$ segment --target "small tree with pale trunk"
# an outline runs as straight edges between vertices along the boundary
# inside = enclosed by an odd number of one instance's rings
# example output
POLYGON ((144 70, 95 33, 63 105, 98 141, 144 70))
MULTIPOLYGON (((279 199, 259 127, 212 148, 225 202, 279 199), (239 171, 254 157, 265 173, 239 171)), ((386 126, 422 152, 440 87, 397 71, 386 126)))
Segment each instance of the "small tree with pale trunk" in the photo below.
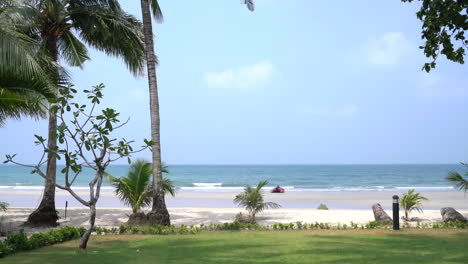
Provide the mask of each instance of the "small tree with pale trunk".
POLYGON ((42 147, 44 151, 42 157, 36 165, 29 165, 20 163, 14 160, 16 155, 6 155, 6 163, 10 162, 21 166, 33 168, 32 172, 46 178, 42 167, 48 160, 44 158, 50 154, 55 155, 58 160, 64 159, 65 165, 61 172, 64 176, 64 185, 56 183, 56 187, 67 191, 79 202, 90 209, 89 226, 82 238, 79 246, 81 250, 85 250, 95 222, 96 214, 96 205, 99 198, 102 182, 107 168, 114 161, 127 157, 130 163, 130 155, 150 147, 152 142, 145 140, 145 145, 135 151, 130 144, 134 142, 121 139, 111 138, 112 133, 126 124, 128 120, 124 122, 118 121, 119 113, 113 109, 107 108, 98 112, 97 108, 103 96, 102 91, 105 85, 101 84, 89 90, 83 90, 92 106, 88 107, 71 101, 77 91, 71 87, 60 89, 61 96, 51 106, 50 110, 56 113, 59 120, 59 125, 55 136, 59 143, 54 149, 48 149, 45 138, 36 135, 36 144, 42 147), (72 187, 84 167, 90 168, 95 171, 95 176, 89 183, 89 198, 83 198, 74 191, 72 187))

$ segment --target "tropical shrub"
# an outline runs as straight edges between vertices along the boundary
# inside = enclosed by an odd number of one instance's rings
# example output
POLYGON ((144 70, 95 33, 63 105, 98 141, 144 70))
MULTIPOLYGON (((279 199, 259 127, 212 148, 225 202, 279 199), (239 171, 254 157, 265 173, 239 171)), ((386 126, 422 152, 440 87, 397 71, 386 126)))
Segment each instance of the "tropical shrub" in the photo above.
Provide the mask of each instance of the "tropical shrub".
POLYGON ((34 249, 67 241, 80 238, 86 229, 82 227, 78 228, 70 226, 65 226, 58 228, 54 229, 48 232, 38 233, 33 234, 28 238, 22 229, 19 233, 9 234, 6 239, 2 243, 0 240, 0 257, 2 257, 16 252, 34 249))
POLYGON ((19 230, 21 231, 18 233, 8 235, 4 242, 7 245, 11 247, 13 251, 27 250, 31 247, 30 246, 27 236, 24 234, 23 230, 19 230))
POLYGON ((329 209, 326 205, 321 203, 317 208, 319 210, 329 210, 329 209))
POLYGON ((252 219, 252 222, 256 222, 255 218, 256 214, 270 208, 279 208, 282 206, 273 202, 264 202, 263 195, 261 192, 262 187, 268 184, 268 181, 260 181, 255 189, 249 185, 246 185, 243 192, 237 195, 234 200, 234 203, 245 208, 249 213, 252 219))
MULTIPOLYGON (((126 205, 131 206, 133 213, 139 212, 142 208, 150 205, 153 197, 152 170, 152 164, 144 159, 137 159, 132 163, 126 177, 116 178, 109 174, 107 174, 108 178, 116 189, 115 192, 119 199, 126 205)), ((163 189, 165 193, 175 196, 176 188, 172 180, 163 177, 163 189)), ((169 173, 167 166, 163 166, 162 170, 165 174, 169 173)))
POLYGON ((411 211, 415 210, 422 213, 423 212, 422 208, 422 204, 421 201, 425 201, 429 200, 425 197, 420 195, 420 193, 415 193, 415 189, 411 189, 404 193, 400 200, 400 205, 405 211, 405 217, 406 221, 409 221, 409 215, 411 211))

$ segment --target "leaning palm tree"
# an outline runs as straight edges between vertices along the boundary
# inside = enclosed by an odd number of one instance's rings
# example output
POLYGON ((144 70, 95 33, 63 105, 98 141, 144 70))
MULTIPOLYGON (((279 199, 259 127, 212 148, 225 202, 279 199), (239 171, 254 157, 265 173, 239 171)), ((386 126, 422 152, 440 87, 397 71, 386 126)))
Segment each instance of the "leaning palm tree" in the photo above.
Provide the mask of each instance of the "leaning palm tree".
POLYGON ((46 113, 45 105, 47 99, 52 99, 54 96, 52 83, 47 73, 46 69, 50 69, 53 65, 48 57, 42 52, 38 52, 38 42, 25 34, 17 31, 17 27, 1 14, 12 7, 10 1, 0 0, 0 102, 0 126, 3 126, 5 120, 9 118, 15 119, 19 119, 24 116, 39 117, 45 117, 46 113))
MULTIPOLYGON (((464 192, 465 194, 465 196, 468 192, 468 180, 463 178, 458 172, 453 171, 451 172, 450 172, 446 178, 446 179, 454 184, 456 188, 464 192)), ((464 163, 461 163, 463 166, 468 167, 468 164, 464 163)), ((468 176, 468 173, 465 173, 465 176, 468 176)))
MULTIPOLYGON (((139 213, 143 207, 149 206, 151 203, 153 195, 152 186, 152 164, 144 159, 137 159, 132 163, 126 177, 116 178, 107 173, 108 177, 115 189, 117 197, 126 205, 131 206, 133 214, 139 213)), ((176 188, 174 182, 168 178, 163 178, 163 189, 165 193, 175 196, 176 188)), ((162 173, 169 173, 167 166, 163 166, 162 173)))
POLYGON ((273 202, 264 202, 263 195, 261 192, 262 187, 268 184, 268 181, 260 181, 255 189, 251 185, 246 185, 243 192, 239 194, 235 197, 234 202, 235 203, 243 207, 249 212, 252 222, 255 222, 255 218, 256 214, 265 210, 272 208, 272 209, 282 207, 278 204, 273 202))
MULTIPOLYGON (((149 93, 151 129, 152 155, 152 166, 154 190, 153 202, 152 206, 152 210, 149 214, 150 224, 166 225, 170 225, 170 217, 166 206, 162 184, 161 146, 160 141, 160 121, 159 104, 157 78, 156 71, 157 59, 154 48, 152 23, 151 20, 151 12, 157 23, 162 23, 163 19, 163 15, 158 0, 141 0, 141 7, 143 22, 147 68, 148 81, 149 87, 149 93)), ((253 0, 243 0, 250 11, 254 11, 254 4, 253 0)))
MULTIPOLYGON (((58 63, 59 59, 71 66, 83 67, 85 61, 89 59, 88 52, 85 43, 109 55, 121 57, 130 71, 134 74, 142 74, 144 66, 144 52, 142 26, 138 20, 123 10, 117 0, 9 0, 15 5, 2 13, 11 23, 18 26, 22 31, 38 41, 40 49, 46 53, 54 63, 58 63)), ((56 156, 54 152, 49 150, 47 158, 46 179, 43 197, 39 206, 28 218, 27 223, 33 225, 55 225, 58 218, 55 206, 56 156)), ((52 110, 49 114, 48 140, 47 149, 54 150, 57 145, 56 139, 57 121, 56 115, 52 110)), ((55 93, 58 93, 60 76, 59 72, 55 72, 52 77, 55 93)))
POLYGON ((422 207, 422 201, 426 201, 429 200, 425 197, 420 195, 420 193, 415 193, 415 189, 411 189, 404 193, 401 199, 400 200, 400 205, 405 211, 405 220, 409 222, 409 215, 411 211, 415 210, 421 213, 423 212, 422 207))

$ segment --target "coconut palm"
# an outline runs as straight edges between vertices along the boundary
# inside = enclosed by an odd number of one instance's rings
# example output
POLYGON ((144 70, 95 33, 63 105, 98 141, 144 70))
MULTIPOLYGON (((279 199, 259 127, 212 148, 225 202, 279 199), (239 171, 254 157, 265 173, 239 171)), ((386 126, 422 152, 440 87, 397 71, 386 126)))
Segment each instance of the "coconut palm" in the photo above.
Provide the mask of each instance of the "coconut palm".
POLYGON ((420 195, 420 193, 415 193, 415 189, 411 189, 404 193, 401 199, 400 200, 400 205, 405 211, 405 217, 406 221, 409 221, 409 215, 411 211, 415 210, 421 213, 423 212, 422 207, 422 201, 426 201, 429 200, 425 197, 420 195))
MULTIPOLYGON (((132 163, 126 177, 115 178, 108 174, 108 176, 113 185, 116 189, 115 192, 119 199, 124 202, 125 205, 131 206, 133 214, 141 211, 142 208, 150 205, 153 197, 152 186, 152 164, 144 159, 137 159, 132 163)), ((175 196, 176 188, 172 180, 163 177, 163 189, 165 193, 175 196)), ((169 173, 167 166, 163 166, 162 173, 169 173)))
POLYGON ((268 181, 260 181, 255 189, 251 185, 246 185, 243 192, 237 195, 234 200, 234 203, 245 208, 249 212, 252 222, 255 222, 255 218, 256 214, 265 210, 272 208, 272 209, 282 207, 278 204, 273 202, 264 202, 263 195, 261 192, 262 187, 268 184, 268 181))
MULTIPOLYGON (((11 23, 15 25, 21 25, 21 32, 26 33, 32 38, 38 41, 40 50, 47 54, 53 62, 58 63, 59 59, 71 66, 83 67, 84 62, 89 59, 88 53, 85 43, 109 55, 121 57, 130 71, 134 74, 141 74, 144 67, 144 56, 143 37, 141 29, 141 23, 135 18, 122 10, 117 0, 27 0, 15 1, 10 0, 12 6, 0 14, 11 23)), ((42 200, 39 206, 28 218, 28 223, 34 225, 55 225, 58 218, 55 207, 56 157, 52 151, 49 152, 46 173, 47 177, 42 200)), ((49 112, 48 149, 56 149, 56 136, 57 120, 55 113, 49 112)), ((52 76, 53 84, 56 89, 55 93, 58 93, 60 74, 56 71, 52 76)))
POLYGON ((24 116, 41 117, 45 117, 46 113, 44 105, 46 100, 54 97, 52 83, 45 69, 51 68, 52 64, 48 57, 38 51, 38 42, 25 34, 17 31, 17 27, 10 20, 1 14, 12 7, 9 1, 0 0, 0 66, 0 102, 0 126, 2 126, 7 118, 19 119, 24 116))
MULTIPOLYGON (((456 188, 464 192, 465 194, 468 193, 468 180, 464 179, 458 172, 453 171, 451 172, 450 172, 446 178, 446 179, 454 184, 456 188)), ((468 167, 468 164, 464 163, 462 163, 463 166, 468 167)), ((465 176, 468 176, 468 173, 465 173, 465 176)))
MULTIPOLYGON (((158 24, 163 22, 163 15, 158 0, 141 0, 141 9, 142 13, 144 34, 148 81, 149 86, 151 130, 152 154, 152 166, 154 190, 155 190, 153 198, 152 210, 149 214, 150 224, 166 225, 170 225, 170 217, 165 202, 164 194, 162 186, 162 173, 161 156, 160 133, 160 118, 159 107, 158 88, 156 71, 157 59, 154 48, 152 23, 151 20, 151 13, 158 24)), ((253 0, 244 0, 244 3, 250 11, 254 11, 254 4, 253 0)))

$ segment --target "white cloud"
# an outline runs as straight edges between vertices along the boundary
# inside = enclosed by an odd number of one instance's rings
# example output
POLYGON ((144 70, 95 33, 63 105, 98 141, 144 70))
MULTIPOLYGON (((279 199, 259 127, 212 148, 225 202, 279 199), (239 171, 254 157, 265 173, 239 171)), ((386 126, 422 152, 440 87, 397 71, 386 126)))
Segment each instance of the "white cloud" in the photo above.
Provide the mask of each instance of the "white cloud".
POLYGON ((370 37, 365 46, 367 63, 375 65, 395 65, 401 62, 405 58, 409 55, 414 48, 414 44, 407 40, 405 36, 402 32, 388 32, 379 37, 370 37))
POLYGON ((344 104, 342 105, 331 105, 311 106, 301 105, 297 107, 297 113, 305 115, 312 117, 323 118, 351 118, 356 116, 359 112, 359 106, 352 104, 344 104))
POLYGON ((228 69, 221 72, 209 72, 205 73, 204 79, 206 83, 209 87, 218 88, 258 88, 263 86, 267 84, 271 78, 273 73, 273 64, 269 61, 263 61, 255 64, 242 66, 235 69, 228 69))

